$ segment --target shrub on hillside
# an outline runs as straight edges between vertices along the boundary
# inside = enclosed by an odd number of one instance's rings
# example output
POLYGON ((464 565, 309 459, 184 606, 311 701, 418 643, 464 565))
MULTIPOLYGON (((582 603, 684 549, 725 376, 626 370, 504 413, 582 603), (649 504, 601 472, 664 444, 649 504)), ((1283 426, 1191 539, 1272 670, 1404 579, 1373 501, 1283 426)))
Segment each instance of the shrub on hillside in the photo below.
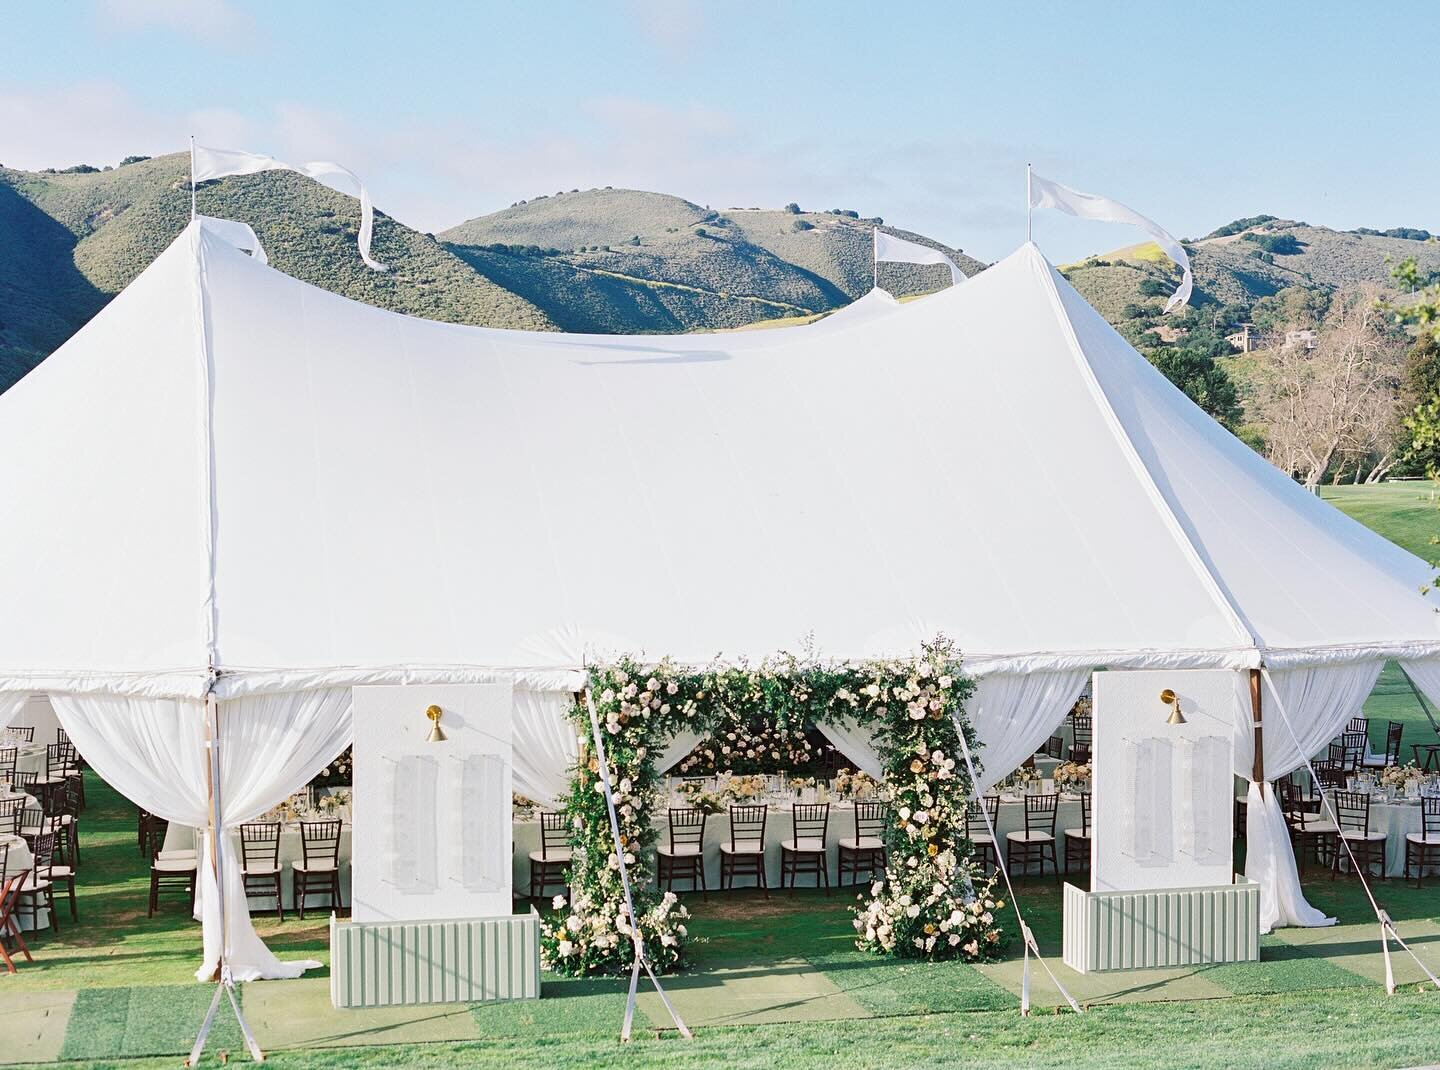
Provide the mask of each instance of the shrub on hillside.
POLYGON ((792 221, 792 230, 799 232, 814 230, 814 225, 806 220, 800 219, 792 221))
POLYGON ((1302 246, 1292 233, 1273 233, 1251 232, 1243 235, 1242 240, 1254 243, 1266 252, 1276 255, 1292 255, 1301 252, 1302 246))
POLYGON ((800 206, 795 202, 790 202, 784 206, 784 211, 793 214, 799 214, 801 211, 800 206))

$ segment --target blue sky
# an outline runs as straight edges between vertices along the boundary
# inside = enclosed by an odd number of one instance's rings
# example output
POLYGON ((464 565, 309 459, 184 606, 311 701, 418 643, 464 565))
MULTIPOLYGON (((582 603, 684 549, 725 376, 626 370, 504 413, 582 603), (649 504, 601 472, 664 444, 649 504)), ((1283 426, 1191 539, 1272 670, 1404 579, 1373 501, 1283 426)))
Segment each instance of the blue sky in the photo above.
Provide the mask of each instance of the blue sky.
MULTIPOLYGON (((437 230, 537 193, 607 184, 664 190, 713 206, 845 207, 929 234, 988 260, 1004 255, 1024 239, 1024 164, 1074 187, 1115 197, 1182 236, 1197 236, 1237 216, 1265 212, 1340 227, 1409 225, 1440 231, 1435 184, 1440 147, 1427 122, 1440 74, 1430 55, 1440 11, 1428 4, 1248 3, 744 3, 635 0, 473 4, 101 0, 6 6, 0 46, 0 162, 19 167, 115 162, 124 154, 181 150, 192 131, 204 142, 299 159, 334 159, 362 173, 380 207, 421 230, 437 230)), ((1134 231, 1037 215, 1035 238, 1054 260, 1138 241, 1134 231)))

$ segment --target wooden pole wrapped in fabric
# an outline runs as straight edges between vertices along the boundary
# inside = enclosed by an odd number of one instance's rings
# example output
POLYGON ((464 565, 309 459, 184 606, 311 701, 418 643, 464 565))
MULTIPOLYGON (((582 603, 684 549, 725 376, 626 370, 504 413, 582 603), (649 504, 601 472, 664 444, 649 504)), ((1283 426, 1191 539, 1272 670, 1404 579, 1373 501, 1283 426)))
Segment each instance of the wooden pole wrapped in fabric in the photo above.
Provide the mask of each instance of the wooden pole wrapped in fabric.
POLYGON ((1264 772, 1263 739, 1262 706, 1261 690, 1262 670, 1258 668, 1249 669, 1249 684, 1253 729, 1253 738, 1254 754, 1251 781, 1262 785, 1265 779, 1264 772))

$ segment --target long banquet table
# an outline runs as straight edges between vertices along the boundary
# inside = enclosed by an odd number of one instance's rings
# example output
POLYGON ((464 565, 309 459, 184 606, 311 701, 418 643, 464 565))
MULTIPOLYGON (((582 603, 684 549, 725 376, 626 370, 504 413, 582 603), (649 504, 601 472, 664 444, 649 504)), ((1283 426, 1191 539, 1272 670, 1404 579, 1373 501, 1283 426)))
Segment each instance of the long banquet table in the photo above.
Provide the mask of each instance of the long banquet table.
MULTIPOLYGON (((767 881, 772 889, 779 887, 781 842, 793 835, 793 801, 764 800, 769 804, 765 836, 767 881)), ((529 853, 540 849, 540 822, 536 816, 514 820, 513 885, 515 894, 522 897, 528 894, 530 870, 529 853)), ((831 802, 826 842, 831 885, 835 885, 838 874, 838 839, 855 837, 855 808, 852 802, 831 802)), ((704 831, 704 849, 706 884, 710 890, 720 889, 720 845, 728 839, 728 813, 723 811, 709 816, 704 831)), ((996 823, 1001 853, 1007 832, 1024 830, 1025 824, 1023 797, 1002 793, 996 823)), ((1056 819, 1057 858, 1063 858, 1063 834, 1065 828, 1078 828, 1082 825, 1081 802, 1078 796, 1062 794, 1058 804, 1056 819)), ((663 810, 651 819, 660 836, 658 844, 665 845, 668 825, 667 815, 663 810)), ((753 878, 741 877, 736 882, 736 888, 754 885, 753 878)), ((801 876, 800 887, 814 886, 814 876, 801 876)), ((546 888, 546 896, 559 893, 559 886, 546 888)))
MULTIPOLYGON (((299 825, 290 823, 282 824, 279 848, 279 857, 283 906, 287 911, 294 909, 292 865, 303 858, 299 825)), ((344 905, 348 909, 351 904, 352 825, 348 820, 342 824, 339 847, 340 881, 344 905)), ((162 850, 167 853, 172 851, 195 850, 197 842, 197 829, 172 823, 168 829, 162 850)), ((276 908, 273 896, 252 895, 248 899, 251 915, 261 915, 276 908)), ((239 836, 232 833, 228 858, 237 862, 241 858, 239 836)), ((312 895, 307 901, 307 910, 328 911, 322 895, 312 895)))

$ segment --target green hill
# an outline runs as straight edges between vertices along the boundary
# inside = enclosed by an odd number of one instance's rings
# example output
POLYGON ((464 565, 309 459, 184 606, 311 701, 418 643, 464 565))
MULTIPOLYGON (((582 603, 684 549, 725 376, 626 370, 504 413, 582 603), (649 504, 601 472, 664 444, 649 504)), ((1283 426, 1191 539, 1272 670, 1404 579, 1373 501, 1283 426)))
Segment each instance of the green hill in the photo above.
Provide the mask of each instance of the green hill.
MULTIPOLYGON (((271 172, 202 184, 197 194, 200 212, 252 224, 276 268, 351 298, 412 315, 448 321, 519 329, 645 333, 734 328, 772 320, 794 320, 833 310, 866 292, 871 284, 871 222, 853 213, 740 210, 717 212, 666 194, 607 189, 543 196, 467 222, 438 236, 421 234, 377 211, 373 253, 392 269, 382 274, 366 269, 354 249, 359 216, 354 200, 290 172, 271 172)), ((26 172, 0 167, 0 389, 7 387, 72 334, 158 255, 189 220, 188 158, 178 154, 100 170, 26 172)), ((902 297, 949 285, 943 268, 882 265, 880 282, 902 297)), ((921 236, 899 231, 903 236, 946 250, 970 273, 985 265, 921 236)))
MULTIPOLYGON (((188 159, 178 154, 91 173, 33 173, 0 168, 0 390, 8 386, 73 333, 158 255, 183 228, 189 218, 188 159)), ((354 200, 292 173, 274 172, 204 184, 197 192, 200 212, 251 223, 277 269, 352 298, 413 315, 456 322, 553 331, 557 325, 531 303, 478 272, 434 240, 376 212, 374 255, 391 267, 385 274, 368 270, 356 254, 358 211, 354 200)))
MULTIPOLYGON (((1423 270, 1440 271, 1440 243, 1422 231, 1407 231, 1409 238, 1367 230, 1343 231, 1259 215, 1221 228, 1206 237, 1185 243, 1192 262, 1196 291, 1192 304, 1214 303, 1247 306, 1291 286, 1330 291, 1364 281, 1391 284, 1390 269, 1402 260, 1414 257, 1423 270)), ((1153 306, 1155 312, 1163 302, 1144 289, 1148 279, 1173 286, 1179 273, 1151 242, 1091 257, 1062 268, 1073 284, 1104 316, 1118 323, 1127 305, 1153 306)))
MULTIPOLYGON (((875 223, 852 214, 734 209, 715 211, 671 195, 607 188, 545 195, 461 224, 437 236, 454 252, 487 272, 506 272, 506 284, 534 302, 568 330, 614 330, 618 321, 631 330, 676 330, 736 327, 768 318, 800 316, 836 309, 868 291, 872 283, 871 236, 875 223), (512 263, 503 266, 496 257, 511 257, 512 263)), ((946 269, 882 264, 881 283, 899 295, 932 291, 950 283, 946 269)), ((893 231, 947 252, 969 273, 985 265, 922 236, 893 231)))

